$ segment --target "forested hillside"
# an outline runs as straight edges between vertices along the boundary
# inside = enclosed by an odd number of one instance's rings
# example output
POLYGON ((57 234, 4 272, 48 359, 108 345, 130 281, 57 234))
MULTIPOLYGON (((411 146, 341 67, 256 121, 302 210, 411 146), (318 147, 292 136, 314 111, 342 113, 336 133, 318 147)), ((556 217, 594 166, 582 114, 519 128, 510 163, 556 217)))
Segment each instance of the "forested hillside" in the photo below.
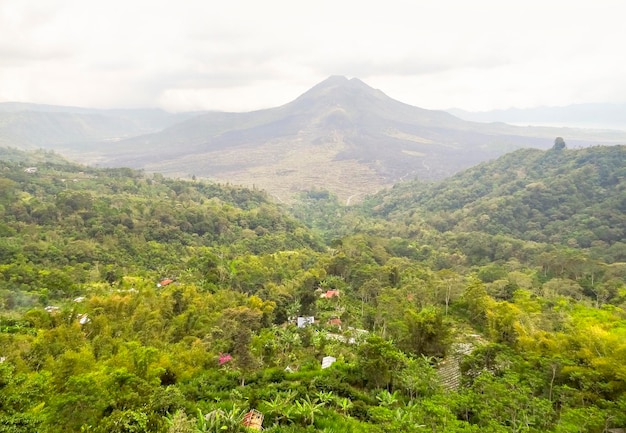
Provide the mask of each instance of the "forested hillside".
POLYGON ((433 186, 416 181, 397 185, 393 190, 373 198, 367 205, 374 208, 374 214, 393 219, 400 218, 419 209, 424 212, 426 222, 441 232, 477 232, 493 235, 504 235, 524 240, 589 250, 595 258, 611 263, 626 262, 626 146, 597 147, 571 150, 554 148, 548 151, 524 149, 506 155, 496 160, 478 165, 433 186))
POLYGON ((243 425, 244 415, 253 409, 264 415, 263 428, 270 432, 601 432, 626 425, 626 267, 624 255, 624 147, 518 151, 434 185, 407 183, 373 197, 359 207, 345 208, 325 190, 309 191, 287 214, 262 192, 229 185, 175 180, 126 169, 98 169, 70 164, 50 153, 24 154, 3 149, 0 172, 0 432, 232 432, 253 430, 243 425))

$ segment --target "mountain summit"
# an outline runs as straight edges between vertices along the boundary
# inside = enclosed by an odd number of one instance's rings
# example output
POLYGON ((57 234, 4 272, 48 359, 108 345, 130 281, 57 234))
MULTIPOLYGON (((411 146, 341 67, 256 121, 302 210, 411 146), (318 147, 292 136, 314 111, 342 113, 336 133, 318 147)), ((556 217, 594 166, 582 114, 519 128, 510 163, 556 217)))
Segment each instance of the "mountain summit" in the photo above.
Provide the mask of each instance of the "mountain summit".
MULTIPOLYGON (((482 124, 462 120, 446 112, 415 107, 393 99, 356 78, 331 76, 290 102, 279 107, 244 113, 206 112, 183 120, 157 132, 122 140, 92 141, 71 148, 71 156, 84 162, 110 166, 128 166, 178 177, 200 177, 264 188, 280 200, 287 200, 300 191, 327 188, 348 202, 404 179, 418 178, 430 180, 443 178, 470 166, 521 147, 551 147, 556 136, 564 136, 570 145, 612 144, 626 141, 626 136, 604 136, 594 132, 569 129, 515 127, 503 124, 482 124)), ((58 140, 50 146, 62 153, 68 147, 58 140)))
POLYGON ((318 100, 327 100, 332 99, 343 102, 352 102, 358 99, 362 100, 367 98, 375 100, 377 96, 381 99, 388 98, 381 91, 374 89, 366 84, 362 81, 356 78, 349 79, 343 76, 331 76, 313 87, 290 104, 304 104, 318 100))
MULTIPOLYGON (((374 192, 399 180, 418 176, 429 179, 436 179, 497 154, 488 148, 476 153, 474 146, 465 146, 458 139, 458 131, 468 129, 468 123, 442 111, 427 110, 401 103, 355 78, 332 76, 312 88, 291 102, 275 108, 245 113, 207 113, 173 126, 159 133, 121 141, 115 146, 116 154, 109 157, 109 164, 130 166, 182 177, 195 176, 259 186, 268 190, 281 199, 290 197, 299 191, 322 188, 329 189, 346 199, 374 192)), ((483 143, 474 136, 473 142, 483 143)))
POLYGON ((405 104, 391 98, 379 90, 371 87, 357 78, 348 79, 342 76, 332 76, 312 88, 286 106, 295 110, 300 109, 313 111, 327 109, 340 109, 348 111, 354 114, 374 116, 384 119, 398 121, 415 122, 417 116, 421 122, 428 122, 432 125, 450 126, 451 122, 466 123, 443 111, 427 110, 405 104))

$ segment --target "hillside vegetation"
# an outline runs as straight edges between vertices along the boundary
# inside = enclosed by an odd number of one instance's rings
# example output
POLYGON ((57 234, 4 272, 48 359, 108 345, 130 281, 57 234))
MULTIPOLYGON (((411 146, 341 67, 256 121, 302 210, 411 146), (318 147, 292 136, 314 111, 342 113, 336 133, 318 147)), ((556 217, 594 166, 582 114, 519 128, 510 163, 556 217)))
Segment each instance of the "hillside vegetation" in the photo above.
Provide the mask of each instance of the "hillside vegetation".
POLYGON ((97 169, 71 164, 50 153, 25 154, 2 149, 0 181, 0 432, 252 432, 241 421, 252 408, 263 414, 265 432, 601 432, 626 425, 626 265, 623 258, 625 147, 579 149, 520 150, 436 184, 405 183, 367 199, 360 207, 342 207, 334 195, 322 190, 307 191, 287 213, 260 191, 229 185, 169 179, 128 169, 97 169), (312 316, 315 322, 299 328, 297 319, 312 316), (327 368, 321 368, 324 357, 336 360, 327 368))
POLYGON ((566 149, 543 151, 532 149, 523 149, 469 169, 435 185, 424 184, 417 181, 401 184, 369 200, 367 206, 374 209, 373 215, 399 220, 419 209, 427 222, 441 232, 476 232, 491 235, 503 235, 523 240, 588 250, 594 257, 610 263, 626 261, 626 164, 626 146, 599 147, 571 150, 566 149))

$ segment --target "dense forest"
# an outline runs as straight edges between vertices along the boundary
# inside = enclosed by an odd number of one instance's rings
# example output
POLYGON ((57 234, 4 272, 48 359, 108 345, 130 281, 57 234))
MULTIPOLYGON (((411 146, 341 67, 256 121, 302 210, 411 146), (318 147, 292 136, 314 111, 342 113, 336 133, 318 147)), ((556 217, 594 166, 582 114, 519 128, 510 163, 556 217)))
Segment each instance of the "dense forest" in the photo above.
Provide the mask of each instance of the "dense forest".
POLYGON ((246 421, 261 413, 265 432, 604 432, 626 426, 626 146, 569 149, 556 145, 551 151, 522 149, 434 184, 411 180, 347 208, 334 195, 322 189, 306 192, 290 207, 274 203, 263 191, 228 185, 171 179, 128 169, 95 168, 73 164, 48 151, 26 153, 0 148, 0 432, 234 432, 257 431, 246 421))

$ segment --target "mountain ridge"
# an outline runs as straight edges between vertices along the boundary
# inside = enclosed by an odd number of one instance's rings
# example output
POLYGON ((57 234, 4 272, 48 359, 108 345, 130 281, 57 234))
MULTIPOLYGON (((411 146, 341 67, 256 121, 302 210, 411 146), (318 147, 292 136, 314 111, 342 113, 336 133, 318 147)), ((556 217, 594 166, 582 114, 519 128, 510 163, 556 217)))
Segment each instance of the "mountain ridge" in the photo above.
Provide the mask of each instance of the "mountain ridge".
POLYGON ((567 126, 583 128, 626 130, 626 104, 612 103, 586 103, 563 106, 547 106, 528 108, 513 108, 474 112, 455 108, 445 110, 458 117, 469 121, 486 122, 502 122, 520 125, 540 125, 567 126))
MULTIPOLYGON (((372 209, 373 215, 391 220, 401 220, 419 209, 425 221, 442 232, 479 233, 490 236, 507 236, 522 240, 565 247, 590 249, 596 257, 608 263, 626 261, 626 245, 624 241, 626 222, 626 199, 623 194, 626 187, 625 177, 626 145, 596 146, 578 149, 520 149, 470 168, 432 185, 417 181, 401 183, 368 199, 363 209, 372 209)), ((475 243, 475 247, 492 249, 484 244, 475 243)))
MULTIPOLYGON (((587 146, 595 144, 614 144, 626 142, 626 133, 588 131, 559 128, 541 128, 519 127, 496 123, 484 124, 463 120, 445 111, 422 109, 396 100, 356 78, 330 76, 285 105, 243 113, 209 112, 196 113, 145 134, 135 133, 106 140, 86 137, 67 143, 48 143, 49 147, 83 163, 115 167, 126 166, 183 178, 197 177, 263 188, 280 200, 290 200, 300 192, 323 188, 333 192, 346 201, 373 193, 400 180, 418 178, 429 180, 441 179, 470 166, 522 147, 549 148, 556 136, 564 136, 571 146, 587 146)), ((6 129, 0 128, 0 138, 6 129)))

